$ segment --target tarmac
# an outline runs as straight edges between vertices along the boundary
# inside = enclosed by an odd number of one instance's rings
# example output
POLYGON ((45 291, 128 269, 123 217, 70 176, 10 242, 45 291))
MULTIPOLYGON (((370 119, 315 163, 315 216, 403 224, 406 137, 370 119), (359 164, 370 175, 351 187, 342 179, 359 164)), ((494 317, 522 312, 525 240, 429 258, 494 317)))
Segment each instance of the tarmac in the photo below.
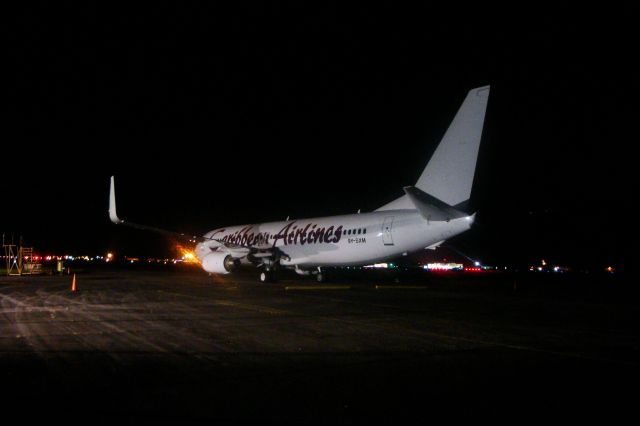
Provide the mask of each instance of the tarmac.
POLYGON ((607 288, 607 283, 582 289, 578 278, 569 285, 530 277, 523 279, 494 275, 479 277, 427 275, 397 283, 384 276, 353 274, 322 285, 306 277, 287 276, 275 284, 258 284, 254 272, 213 278, 198 270, 89 270, 76 275, 77 291, 71 292, 72 276, 0 277, 0 399, 7 425, 59 421, 88 424, 368 424, 505 424, 628 423, 636 414, 640 337, 637 322, 640 306, 637 298, 607 288))

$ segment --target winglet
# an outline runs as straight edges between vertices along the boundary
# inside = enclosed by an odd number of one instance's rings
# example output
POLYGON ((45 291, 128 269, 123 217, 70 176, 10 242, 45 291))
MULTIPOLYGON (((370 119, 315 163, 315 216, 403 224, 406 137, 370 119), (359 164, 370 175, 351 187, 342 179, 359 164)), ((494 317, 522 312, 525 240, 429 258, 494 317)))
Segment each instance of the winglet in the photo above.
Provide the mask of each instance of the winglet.
POLYGON ((114 183, 114 176, 111 176, 110 190, 109 211, 109 216, 111 221, 116 224, 121 224, 119 223, 125 222, 119 218, 118 218, 116 210, 115 190, 114 183))

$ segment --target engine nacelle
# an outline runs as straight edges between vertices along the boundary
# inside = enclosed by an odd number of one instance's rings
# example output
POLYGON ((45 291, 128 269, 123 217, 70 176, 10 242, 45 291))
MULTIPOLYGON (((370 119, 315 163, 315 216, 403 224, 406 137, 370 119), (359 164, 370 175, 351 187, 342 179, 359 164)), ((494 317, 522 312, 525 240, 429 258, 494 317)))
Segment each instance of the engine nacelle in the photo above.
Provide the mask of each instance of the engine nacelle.
POLYGON ((213 252, 203 257, 201 264, 204 270, 210 273, 223 274, 227 274, 231 272, 236 268, 238 261, 228 254, 221 252, 213 252))

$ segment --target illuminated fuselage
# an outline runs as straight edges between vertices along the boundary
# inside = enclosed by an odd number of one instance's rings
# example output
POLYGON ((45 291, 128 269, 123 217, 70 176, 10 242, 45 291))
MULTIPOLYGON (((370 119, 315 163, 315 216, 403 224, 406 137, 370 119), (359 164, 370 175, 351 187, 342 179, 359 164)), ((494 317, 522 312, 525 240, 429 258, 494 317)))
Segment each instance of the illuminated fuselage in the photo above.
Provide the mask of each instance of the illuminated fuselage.
POLYGON ((402 254, 420 250, 468 230, 473 222, 473 217, 469 216, 444 222, 431 222, 426 220, 415 210, 386 210, 386 211, 259 224, 236 226, 216 229, 204 235, 205 239, 214 238, 215 240, 200 242, 196 248, 196 253, 201 262, 207 256, 219 250, 227 250, 224 243, 262 250, 278 249, 282 254, 280 265, 285 266, 312 267, 366 264, 387 260, 402 254))

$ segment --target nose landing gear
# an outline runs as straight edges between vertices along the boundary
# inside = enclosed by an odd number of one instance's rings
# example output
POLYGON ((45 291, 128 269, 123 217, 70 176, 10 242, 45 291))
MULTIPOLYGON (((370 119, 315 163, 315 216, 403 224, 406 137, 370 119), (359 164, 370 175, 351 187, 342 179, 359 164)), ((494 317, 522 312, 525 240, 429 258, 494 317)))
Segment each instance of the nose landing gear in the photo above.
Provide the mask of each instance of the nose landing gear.
POLYGON ((271 283, 276 281, 275 272, 272 268, 264 268, 260 273, 258 278, 261 283, 271 283))

